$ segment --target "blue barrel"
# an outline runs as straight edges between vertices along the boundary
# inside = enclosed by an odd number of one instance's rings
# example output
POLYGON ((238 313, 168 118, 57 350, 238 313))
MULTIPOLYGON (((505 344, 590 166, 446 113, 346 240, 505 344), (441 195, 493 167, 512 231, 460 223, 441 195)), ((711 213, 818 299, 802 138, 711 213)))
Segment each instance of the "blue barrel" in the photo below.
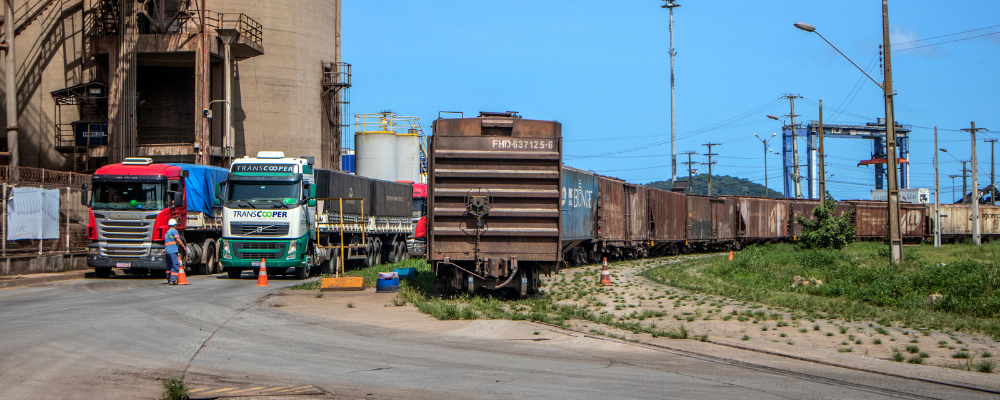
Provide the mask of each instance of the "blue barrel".
POLYGON ((400 278, 410 280, 416 280, 417 276, 417 268, 398 268, 393 271, 397 273, 400 278))
POLYGON ((399 276, 395 271, 390 273, 379 273, 376 284, 376 293, 395 293, 399 291, 399 276))

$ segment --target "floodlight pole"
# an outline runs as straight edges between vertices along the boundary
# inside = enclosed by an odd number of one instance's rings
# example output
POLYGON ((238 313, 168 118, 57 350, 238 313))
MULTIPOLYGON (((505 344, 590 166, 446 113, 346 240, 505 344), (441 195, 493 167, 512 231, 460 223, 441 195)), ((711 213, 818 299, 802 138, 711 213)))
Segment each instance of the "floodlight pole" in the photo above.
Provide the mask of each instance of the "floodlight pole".
POLYGON ((672 183, 676 181, 677 177, 677 159, 676 136, 675 89, 674 66, 674 58, 676 54, 673 43, 673 9, 681 5, 674 2, 675 0, 663 0, 668 2, 660 7, 669 9, 669 26, 670 48, 669 52, 670 58, 670 75, 671 133, 671 159, 672 183))

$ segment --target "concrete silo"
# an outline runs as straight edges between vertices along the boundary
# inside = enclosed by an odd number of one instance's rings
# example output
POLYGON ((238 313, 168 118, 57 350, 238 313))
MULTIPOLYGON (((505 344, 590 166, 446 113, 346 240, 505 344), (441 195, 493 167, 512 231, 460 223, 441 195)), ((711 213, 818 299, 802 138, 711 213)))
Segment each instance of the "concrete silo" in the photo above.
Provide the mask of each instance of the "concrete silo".
POLYGON ((87 171, 129 156, 151 157, 155 160, 228 166, 229 160, 263 150, 277 150, 293 156, 313 155, 319 168, 337 168, 346 105, 343 93, 350 85, 349 70, 340 60, 340 0, 87 0, 79 2, 50 2, 34 0, 14 0, 15 42, 20 50, 15 53, 21 166, 87 171))
POLYGON ((356 115, 355 151, 356 173, 362 176, 394 181, 407 181, 420 182, 420 172, 419 168, 421 131, 418 118, 399 116, 392 112, 387 111, 376 114, 362 114, 356 115))

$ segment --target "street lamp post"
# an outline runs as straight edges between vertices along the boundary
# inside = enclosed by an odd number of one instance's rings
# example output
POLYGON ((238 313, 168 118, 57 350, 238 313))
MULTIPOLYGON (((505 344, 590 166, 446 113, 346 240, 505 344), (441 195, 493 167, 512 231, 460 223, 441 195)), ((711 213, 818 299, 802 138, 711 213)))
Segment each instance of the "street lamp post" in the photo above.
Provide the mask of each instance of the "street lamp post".
MULTIPOLYGON (((788 129, 792 133, 793 155, 793 160, 789 160, 793 165, 793 170, 792 177, 794 184, 794 194, 795 198, 802 198, 800 183, 801 178, 799 173, 798 162, 797 138, 798 138, 794 123, 790 126, 784 123, 778 116, 772 115, 765 115, 770 119, 775 120, 781 123, 784 129, 788 129)), ((783 177, 786 172, 783 170, 783 177)), ((787 157, 784 159, 788 160, 787 157)))
POLYGON ((669 26, 670 48, 669 52, 670 58, 670 77, 671 117, 671 156, 672 182, 676 181, 677 171, 676 126, 675 99, 674 59, 676 54, 673 43, 673 9, 681 6, 673 0, 663 0, 667 2, 660 7, 669 9, 669 26))
POLYGON ((959 160, 959 159, 946 149, 940 147, 939 151, 946 153, 950 156, 957 162, 962 165, 962 175, 956 175, 962 177, 963 181, 963 204, 967 191, 967 185, 966 187, 967 179, 966 180, 967 165, 968 161, 959 160))
POLYGON ((892 263, 897 264, 901 262, 903 256, 901 230, 899 214, 899 189, 897 185, 897 156, 894 111, 894 93, 892 89, 891 49, 889 35, 888 0, 882 0, 883 61, 884 83, 880 84, 876 81, 855 63, 821 35, 814 26, 803 23, 794 24, 797 28, 807 32, 814 32, 883 89, 885 103, 886 127, 886 147, 888 167, 887 176, 887 197, 890 253, 892 263))
POLYGON ((949 175, 948 177, 952 179, 953 204, 956 203, 955 192, 955 178, 962 177, 962 175, 949 175))
POLYGON ((767 155, 767 151, 768 147, 767 142, 774 138, 777 134, 773 132, 771 137, 767 139, 760 138, 755 132, 754 136, 763 143, 764 149, 764 166, 765 184, 764 191, 765 197, 769 198, 768 185, 767 155))

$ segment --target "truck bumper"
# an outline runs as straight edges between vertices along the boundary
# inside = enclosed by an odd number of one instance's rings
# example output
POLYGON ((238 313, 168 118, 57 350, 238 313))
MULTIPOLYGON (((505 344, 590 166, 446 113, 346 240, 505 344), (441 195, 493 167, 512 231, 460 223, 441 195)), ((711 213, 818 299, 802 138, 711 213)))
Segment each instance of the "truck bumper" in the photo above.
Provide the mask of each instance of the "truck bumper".
POLYGON ((410 256, 424 256, 426 252, 425 243, 424 239, 413 239, 411 238, 407 240, 407 246, 408 252, 410 256))
MULTIPOLYGON (((135 257, 110 257, 101 254, 98 244, 92 244, 88 246, 87 266, 91 268, 105 268, 109 267, 120 268, 138 268, 161 269, 166 269, 167 263, 166 254, 153 256, 135 257)), ((162 249, 161 245, 158 249, 162 249)))
MULTIPOLYGON (((221 260, 222 266, 227 269, 236 268, 245 269, 258 268, 260 265, 260 260, 237 259, 221 260)), ((293 260, 265 260, 267 268, 284 268, 301 267, 307 265, 300 259, 295 259, 293 260)))
POLYGON ((250 258, 246 253, 255 252, 261 257, 265 258, 266 266, 270 268, 290 268, 307 266, 303 249, 307 249, 308 235, 297 239, 261 240, 249 239, 245 240, 233 239, 225 239, 231 252, 225 253, 226 246, 222 247, 220 262, 225 269, 244 269, 259 268, 261 259, 256 257, 250 258), (274 243, 274 250, 258 250, 243 249, 243 244, 254 244, 257 243, 274 243), (293 255, 297 258, 287 259, 286 249, 291 241, 295 241, 297 251, 293 255))

